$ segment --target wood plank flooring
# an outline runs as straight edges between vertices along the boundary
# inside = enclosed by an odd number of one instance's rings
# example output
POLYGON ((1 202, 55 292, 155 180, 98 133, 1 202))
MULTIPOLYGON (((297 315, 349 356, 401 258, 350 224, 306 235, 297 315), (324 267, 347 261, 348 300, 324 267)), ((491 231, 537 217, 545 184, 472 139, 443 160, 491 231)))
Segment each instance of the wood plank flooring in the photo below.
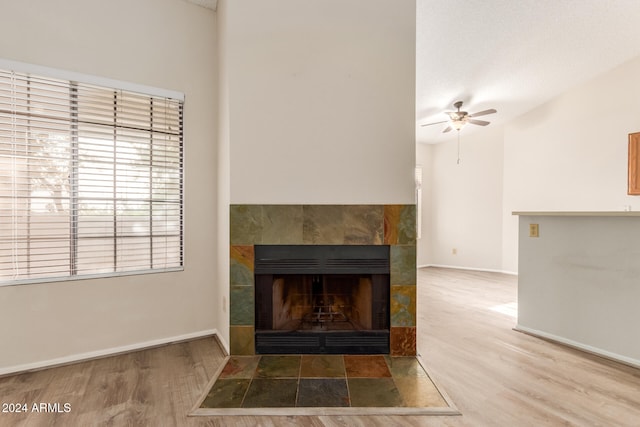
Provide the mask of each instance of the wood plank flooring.
POLYGON ((475 426, 640 426, 640 370, 626 366, 513 331, 515 318, 491 308, 516 302, 517 277, 500 274, 432 268, 420 269, 418 276, 419 310, 419 349, 431 375, 456 404, 462 416, 359 416, 187 417, 189 412, 225 358, 212 337, 52 369, 0 378, 0 403, 71 403, 71 413, 0 413, 0 426, 331 426, 475 426))

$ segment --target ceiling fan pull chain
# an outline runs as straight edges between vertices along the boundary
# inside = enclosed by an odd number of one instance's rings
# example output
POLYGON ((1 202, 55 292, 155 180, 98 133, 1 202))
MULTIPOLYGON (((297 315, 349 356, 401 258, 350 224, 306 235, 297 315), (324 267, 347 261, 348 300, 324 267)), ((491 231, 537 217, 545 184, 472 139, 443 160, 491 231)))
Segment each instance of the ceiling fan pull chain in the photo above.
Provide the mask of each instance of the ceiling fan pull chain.
POLYGON ((460 137, 459 135, 460 133, 458 129, 457 134, 457 163, 459 166, 460 162, 460 137))

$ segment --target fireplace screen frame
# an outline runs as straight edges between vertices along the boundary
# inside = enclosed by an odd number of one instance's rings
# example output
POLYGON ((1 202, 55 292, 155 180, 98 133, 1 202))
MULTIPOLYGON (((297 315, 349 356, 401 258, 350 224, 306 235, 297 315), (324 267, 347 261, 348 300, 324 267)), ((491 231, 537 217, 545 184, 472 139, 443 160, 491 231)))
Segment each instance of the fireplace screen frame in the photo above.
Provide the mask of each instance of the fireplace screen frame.
POLYGON ((386 245, 255 245, 255 348, 257 354, 389 354, 390 311, 390 247, 386 245), (273 286, 277 278, 286 278, 295 276, 314 276, 330 282, 333 278, 346 276, 369 280, 371 284, 371 312, 370 327, 345 330, 318 327, 312 328, 280 329, 274 328, 273 311, 273 286))

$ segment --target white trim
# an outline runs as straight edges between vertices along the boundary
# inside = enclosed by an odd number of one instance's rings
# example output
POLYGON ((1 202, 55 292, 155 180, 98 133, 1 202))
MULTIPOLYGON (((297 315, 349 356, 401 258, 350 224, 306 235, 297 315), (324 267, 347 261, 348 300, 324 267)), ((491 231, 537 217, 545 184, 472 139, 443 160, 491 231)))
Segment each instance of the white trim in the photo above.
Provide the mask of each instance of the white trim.
POLYGON ((67 276, 40 278, 11 280, 4 282, 0 282, 0 288, 7 286, 15 286, 35 284, 49 283, 96 279, 140 275, 154 274, 180 272, 184 272, 184 266, 159 269, 154 269, 116 272, 112 273, 102 273, 67 276))
POLYGON ((599 356, 618 362, 637 368, 640 368, 640 360, 614 353, 594 347, 562 337, 552 334, 523 326, 518 324, 512 329, 535 337, 542 338, 555 342, 592 354, 599 356))
POLYGON ((45 77, 74 81, 116 89, 120 89, 149 95, 174 99, 184 102, 185 95, 181 92, 149 86, 102 77, 94 76, 76 72, 57 69, 53 68, 0 58, 0 69, 11 71, 34 74, 45 77))
POLYGON ((133 344, 77 354, 31 363, 0 368, 0 376, 48 368, 65 365, 72 363, 111 356, 129 352, 141 350, 178 342, 191 340, 215 335, 219 336, 217 329, 210 329, 202 331, 137 343, 133 344))
POLYGON ((223 337, 214 329, 218 341, 223 348, 227 356, 228 355, 230 354, 230 347, 229 345, 223 337))
POLYGON ((389 416, 393 415, 404 416, 418 416, 422 415, 437 416, 458 416, 462 414, 456 409, 448 408, 427 407, 423 408, 419 407, 264 407, 262 408, 198 408, 187 415, 191 417, 232 416, 251 416, 255 417, 262 416, 285 417, 298 416, 302 417, 311 416, 389 416))
POLYGON ((426 268, 430 267, 441 268, 453 269, 464 270, 474 271, 489 272, 499 273, 518 276, 518 273, 516 272, 506 270, 490 269, 470 267, 456 266, 451 265, 431 264, 418 265, 417 268, 426 268))

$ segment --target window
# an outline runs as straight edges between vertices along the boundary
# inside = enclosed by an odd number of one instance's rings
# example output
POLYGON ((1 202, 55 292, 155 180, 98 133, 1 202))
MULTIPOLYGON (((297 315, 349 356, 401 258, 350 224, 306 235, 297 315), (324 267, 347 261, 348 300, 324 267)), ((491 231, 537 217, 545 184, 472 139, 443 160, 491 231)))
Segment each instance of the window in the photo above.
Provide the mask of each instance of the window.
POLYGON ((169 97, 153 96, 76 81, 40 77, 31 74, 0 70, 0 285, 91 276, 181 269, 183 264, 183 148, 182 126, 183 100, 169 97))

